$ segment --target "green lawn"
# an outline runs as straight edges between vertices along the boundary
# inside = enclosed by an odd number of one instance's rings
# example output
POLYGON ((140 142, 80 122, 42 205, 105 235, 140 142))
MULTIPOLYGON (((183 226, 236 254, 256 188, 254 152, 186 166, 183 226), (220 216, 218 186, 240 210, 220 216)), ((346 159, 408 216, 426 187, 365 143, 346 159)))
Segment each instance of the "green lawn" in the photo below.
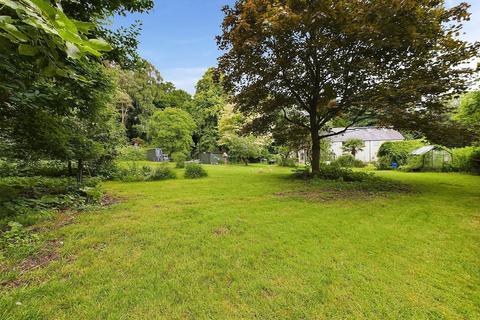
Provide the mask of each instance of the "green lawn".
POLYGON ((456 174, 381 172, 377 174, 411 185, 411 192, 369 194, 347 189, 335 190, 342 184, 321 182, 312 184, 289 179, 289 169, 260 166, 208 166, 209 177, 204 179, 133 183, 105 182, 104 189, 122 201, 104 209, 79 215, 73 223, 54 232, 64 243, 59 249, 60 257, 46 266, 23 274, 17 287, 0 288, 0 319, 236 319, 241 318, 282 319, 480 319, 480 177, 456 174))

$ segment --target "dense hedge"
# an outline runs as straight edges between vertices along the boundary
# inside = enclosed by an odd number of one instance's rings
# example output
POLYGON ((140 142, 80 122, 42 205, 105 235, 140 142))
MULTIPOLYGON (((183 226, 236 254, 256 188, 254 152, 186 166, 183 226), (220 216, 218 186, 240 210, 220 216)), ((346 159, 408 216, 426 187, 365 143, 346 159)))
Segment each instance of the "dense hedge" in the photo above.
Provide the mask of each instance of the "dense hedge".
POLYGON ((396 162, 399 166, 406 165, 408 162, 410 153, 415 150, 425 145, 425 143, 421 140, 408 140, 402 141, 388 142, 384 143, 380 148, 377 155, 378 156, 377 167, 378 169, 383 170, 390 169, 393 162, 396 162))
POLYGON ((480 173, 480 147, 467 147, 463 148, 452 149, 452 157, 453 157, 451 166, 454 171, 467 172, 480 173))

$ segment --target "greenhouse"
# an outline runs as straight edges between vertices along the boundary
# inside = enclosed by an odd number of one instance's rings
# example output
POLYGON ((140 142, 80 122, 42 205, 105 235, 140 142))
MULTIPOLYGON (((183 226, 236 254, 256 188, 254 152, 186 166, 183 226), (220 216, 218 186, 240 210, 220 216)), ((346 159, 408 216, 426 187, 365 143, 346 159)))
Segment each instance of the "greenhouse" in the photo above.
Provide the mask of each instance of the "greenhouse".
POLYGON ((442 171, 451 164, 453 159, 452 154, 448 149, 444 147, 438 146, 428 145, 430 146, 424 146, 413 151, 411 154, 413 157, 411 163, 415 163, 414 168, 420 171, 427 170, 442 171))

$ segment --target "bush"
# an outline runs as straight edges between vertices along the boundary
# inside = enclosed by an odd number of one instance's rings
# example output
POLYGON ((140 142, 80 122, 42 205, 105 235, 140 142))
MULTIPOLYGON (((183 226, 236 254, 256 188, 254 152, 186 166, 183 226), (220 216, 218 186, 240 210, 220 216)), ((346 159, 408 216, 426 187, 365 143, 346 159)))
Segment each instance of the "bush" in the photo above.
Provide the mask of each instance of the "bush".
POLYGON ((362 168, 366 166, 366 165, 363 161, 356 159, 353 155, 349 154, 344 154, 336 159, 332 164, 334 164, 340 167, 351 168, 362 168))
POLYGON ((475 173, 480 174, 480 148, 475 148, 477 149, 474 149, 470 156, 470 165, 472 169, 471 172, 475 173))
POLYGON ((192 163, 185 166, 185 178, 194 179, 199 178, 206 177, 208 174, 204 168, 199 164, 192 163))
POLYGON ((422 170, 423 166, 423 160, 422 156, 411 156, 406 165, 404 165, 399 169, 405 172, 418 172, 422 170))
POLYGON ((328 180, 334 180, 350 182, 359 182, 369 180, 373 178, 373 175, 365 172, 357 172, 352 170, 348 168, 343 168, 335 164, 322 164, 320 167, 320 173, 314 176, 311 172, 309 166, 304 169, 299 169, 294 171, 294 176, 298 178, 304 178, 302 179, 311 178, 318 178, 328 180))
POLYGON ((147 152, 145 148, 132 146, 123 146, 118 149, 118 155, 117 159, 123 161, 142 161, 147 159, 147 152))
POLYGON ((480 147, 466 147, 464 148, 458 148, 452 150, 452 166, 455 171, 468 172, 476 173, 480 173, 480 147))
POLYGON ((293 157, 288 156, 288 157, 283 156, 279 154, 278 154, 276 155, 275 156, 275 161, 277 165, 284 167, 295 167, 297 164, 297 159, 293 157))
POLYGON ((170 167, 162 165, 154 169, 152 173, 148 176, 147 180, 151 181, 155 181, 171 179, 176 179, 176 174, 170 167))
POLYGON ((139 168, 135 161, 131 163, 129 163, 127 167, 118 167, 112 177, 115 180, 119 180, 125 182, 145 181, 145 179, 150 173, 152 171, 151 168, 146 168, 149 166, 144 166, 141 168, 139 168))
POLYGON ((187 157, 184 153, 180 152, 176 152, 172 154, 172 159, 176 164, 176 168, 183 168, 185 167, 185 163, 187 159, 187 157))
POLYGON ((384 170, 391 169, 391 164, 395 162, 400 166, 407 164, 411 152, 425 145, 424 141, 418 140, 407 140, 405 141, 385 142, 380 148, 377 155, 378 157, 377 165, 377 169, 384 170))
POLYGON ((352 170, 348 168, 343 168, 338 166, 334 164, 328 165, 325 164, 320 166, 320 173, 318 177, 323 179, 330 180, 340 180, 349 182, 353 182, 364 181, 372 177, 372 175, 364 172, 357 172, 352 170))
POLYGON ((153 167, 146 165, 139 167, 135 162, 131 162, 127 167, 119 167, 113 177, 114 180, 119 180, 125 182, 158 181, 156 180, 174 179, 177 177, 174 171, 166 165, 161 165, 157 167, 153 167))
POLYGON ((63 161, 53 160, 25 161, 12 162, 10 161, 4 161, 0 160, 0 177, 21 177, 34 176, 57 177, 64 176, 68 175, 68 167, 67 162, 63 161))

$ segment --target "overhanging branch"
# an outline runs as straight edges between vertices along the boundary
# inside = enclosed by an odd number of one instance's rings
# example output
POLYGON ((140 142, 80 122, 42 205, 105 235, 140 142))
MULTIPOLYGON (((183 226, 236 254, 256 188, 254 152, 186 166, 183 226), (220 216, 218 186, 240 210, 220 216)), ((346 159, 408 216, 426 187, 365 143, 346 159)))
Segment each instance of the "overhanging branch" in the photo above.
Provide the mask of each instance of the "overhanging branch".
POLYGON ((283 113, 285 120, 286 120, 291 123, 304 128, 310 130, 310 127, 300 122, 297 122, 293 120, 288 117, 285 109, 283 107, 282 109, 283 113))
POLYGON ((359 114, 358 114, 352 122, 339 132, 335 132, 323 135, 320 135, 319 138, 322 139, 334 136, 345 133, 349 129, 360 121, 367 119, 369 118, 367 116, 363 117, 362 117, 365 113, 365 111, 363 111, 359 114))

